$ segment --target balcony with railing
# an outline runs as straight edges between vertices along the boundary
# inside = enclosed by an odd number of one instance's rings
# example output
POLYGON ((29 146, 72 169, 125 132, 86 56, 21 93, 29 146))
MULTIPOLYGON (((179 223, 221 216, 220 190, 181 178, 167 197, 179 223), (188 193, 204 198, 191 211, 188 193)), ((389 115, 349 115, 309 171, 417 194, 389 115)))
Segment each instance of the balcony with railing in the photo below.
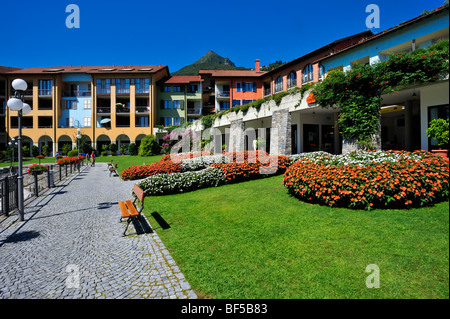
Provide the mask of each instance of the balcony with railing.
POLYGON ((116 94, 121 95, 126 95, 130 94, 130 88, 116 88, 116 94))
POLYGON ((199 107, 190 108, 188 106, 187 111, 187 115, 201 115, 202 113, 202 109, 203 108, 199 107))
POLYGON ((111 93, 111 89, 109 88, 97 88, 97 95, 110 95, 111 93))
POLYGON ((218 91, 216 94, 217 97, 220 98, 229 98, 230 96, 230 91, 218 91))
POLYGON ((149 112, 149 106, 136 106, 136 113, 143 114, 148 114, 149 112))
POLYGON ((71 90, 69 91, 63 91, 62 96, 65 97, 90 97, 91 95, 91 91, 89 90, 74 90, 76 91, 71 90))
POLYGON ((111 107, 97 107, 97 113, 108 114, 112 113, 111 112, 111 107))
POLYGON ((149 88, 137 88, 135 89, 135 93, 136 95, 143 94, 149 94, 149 88))
POLYGON ((40 97, 41 96, 48 97, 48 96, 52 96, 52 91, 54 90, 50 89, 39 89, 38 93, 40 97))

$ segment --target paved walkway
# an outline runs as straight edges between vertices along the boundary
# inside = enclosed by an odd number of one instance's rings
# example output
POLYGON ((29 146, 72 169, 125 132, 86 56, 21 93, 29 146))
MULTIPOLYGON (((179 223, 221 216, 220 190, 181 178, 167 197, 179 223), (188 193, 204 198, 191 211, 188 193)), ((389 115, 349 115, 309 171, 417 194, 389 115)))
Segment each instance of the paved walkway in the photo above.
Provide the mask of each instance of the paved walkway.
POLYGON ((105 163, 99 163, 94 167, 84 167, 82 173, 76 174, 49 191, 48 195, 38 197, 25 207, 25 222, 19 222, 17 214, 0 221, 0 298, 169 298, 196 298, 195 294, 156 233, 145 222, 138 235, 134 226, 130 224, 126 237, 122 237, 126 223, 119 223, 120 211, 117 200, 130 199, 133 182, 122 181, 117 177, 109 177, 105 163))

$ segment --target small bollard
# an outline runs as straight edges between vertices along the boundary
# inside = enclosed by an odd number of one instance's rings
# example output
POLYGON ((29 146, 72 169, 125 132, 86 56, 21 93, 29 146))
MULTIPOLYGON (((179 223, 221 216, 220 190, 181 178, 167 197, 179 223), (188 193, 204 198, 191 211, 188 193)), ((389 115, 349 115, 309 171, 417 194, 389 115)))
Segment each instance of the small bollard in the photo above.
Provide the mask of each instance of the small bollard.
POLYGON ((38 174, 36 173, 33 174, 34 178, 34 182, 35 186, 34 188, 35 192, 35 196, 37 197, 39 196, 38 193, 39 195, 38 180, 38 174))
POLYGON ((53 165, 51 165, 49 170, 48 173, 48 188, 53 188, 54 186, 54 174, 53 165))

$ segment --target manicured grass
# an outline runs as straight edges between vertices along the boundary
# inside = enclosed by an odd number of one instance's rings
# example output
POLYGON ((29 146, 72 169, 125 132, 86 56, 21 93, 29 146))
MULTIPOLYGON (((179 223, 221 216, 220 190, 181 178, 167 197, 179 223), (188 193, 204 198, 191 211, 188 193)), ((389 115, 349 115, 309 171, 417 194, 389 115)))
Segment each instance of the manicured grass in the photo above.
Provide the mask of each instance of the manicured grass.
POLYGON ((96 157, 96 163, 102 162, 107 163, 113 160, 113 162, 118 164, 118 168, 117 170, 119 174, 125 169, 131 166, 138 165, 150 164, 155 162, 159 162, 162 156, 163 155, 152 156, 148 157, 142 156, 118 155, 120 156, 102 156, 96 157))
MULTIPOLYGON (((24 158, 23 161, 23 165, 30 165, 35 163, 39 163, 39 159, 35 158, 24 158)), ((41 164, 56 164, 56 159, 53 157, 48 157, 41 159, 41 164)), ((2 162, 1 164, 0 162, 0 167, 5 167, 10 166, 11 162, 2 162)), ((17 166, 18 164, 17 158, 16 157, 14 164, 14 166, 17 166)))
MULTIPOLYGON (((102 156, 96 157, 96 163, 106 163, 112 160, 119 165, 117 170, 119 174, 125 169, 131 166, 136 165, 140 165, 149 164, 160 161, 162 155, 152 156, 148 157, 136 156, 125 155, 123 156, 102 156)), ((35 158, 24 158, 23 161, 23 165, 30 165, 35 163, 39 163, 39 160, 35 158)), ((47 157, 41 160, 41 164, 56 164, 56 159, 51 157, 47 157)), ((3 162, 5 163, 0 163, 0 167, 5 167, 10 166, 10 162, 3 162)), ((18 165, 17 161, 13 164, 16 166, 18 165)))
POLYGON ((147 198, 145 214, 200 298, 437 298, 449 298, 449 202, 437 204, 433 207, 407 210, 389 210, 359 211, 308 204, 289 196, 282 184, 282 175, 269 178, 181 194, 147 198), (380 270, 380 289, 370 289, 366 287, 366 267, 370 264, 376 264, 380 270), (170 226, 163 230, 152 216, 153 211, 159 213, 170 226))

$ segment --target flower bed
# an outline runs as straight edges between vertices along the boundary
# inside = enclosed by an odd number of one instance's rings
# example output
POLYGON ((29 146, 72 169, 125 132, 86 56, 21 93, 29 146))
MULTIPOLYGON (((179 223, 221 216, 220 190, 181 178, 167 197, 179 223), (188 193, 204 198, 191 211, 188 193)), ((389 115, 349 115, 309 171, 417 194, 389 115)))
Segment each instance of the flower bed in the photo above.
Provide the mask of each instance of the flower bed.
MULTIPOLYGON (((210 166, 221 169, 227 182, 230 183, 245 181, 252 179, 266 177, 269 175, 279 174, 284 173, 286 169, 290 166, 290 159, 284 156, 267 156, 261 163, 260 159, 262 159, 266 156, 255 156, 254 154, 250 154, 244 162, 235 161, 228 163, 217 163, 210 166), (256 158, 256 160, 252 159, 256 158)), ((230 157, 240 158, 234 154, 230 157)))
POLYGON ((160 161, 160 162, 171 161, 175 163, 180 163, 185 159, 189 159, 196 158, 198 157, 211 155, 209 152, 201 151, 198 152, 183 153, 169 154, 163 155, 160 161))
POLYGON ((225 180, 222 171, 217 168, 208 168, 199 171, 189 172, 154 175, 145 179, 138 184, 145 192, 146 195, 162 195, 186 192, 202 188, 213 187, 224 184, 225 180))
POLYGON ((146 165, 136 166, 132 166, 122 171, 121 178, 124 180, 132 180, 141 179, 157 174, 165 174, 177 172, 181 172, 181 168, 180 164, 176 164, 169 160, 159 162, 146 165))
POLYGON ((327 156, 297 160, 286 172, 283 183, 290 193, 302 200, 326 205, 362 209, 383 208, 406 208, 414 206, 425 206, 439 201, 448 199, 449 191, 449 160, 423 151, 417 151, 412 153, 395 151, 396 152, 361 152, 340 156, 327 156))
POLYGON ((270 175, 283 173, 290 164, 289 158, 282 156, 269 156, 265 153, 249 152, 245 151, 240 153, 227 153, 223 155, 206 156, 195 158, 186 157, 181 164, 176 164, 166 159, 159 163, 153 163, 158 165, 167 164, 176 165, 178 172, 167 172, 167 174, 162 174, 159 172, 151 172, 152 176, 148 177, 139 183, 140 187, 145 191, 147 195, 161 195, 177 193, 189 191, 201 188, 213 187, 228 183, 235 183, 252 179, 266 177, 270 175), (210 166, 199 171, 197 170, 207 165, 210 166), (238 160, 242 158, 242 163, 238 160))
POLYGON ((60 158, 57 160, 57 164, 62 166, 67 165, 72 165, 77 164, 81 159, 82 161, 83 157, 77 158, 79 157, 66 157, 64 158, 60 158))

